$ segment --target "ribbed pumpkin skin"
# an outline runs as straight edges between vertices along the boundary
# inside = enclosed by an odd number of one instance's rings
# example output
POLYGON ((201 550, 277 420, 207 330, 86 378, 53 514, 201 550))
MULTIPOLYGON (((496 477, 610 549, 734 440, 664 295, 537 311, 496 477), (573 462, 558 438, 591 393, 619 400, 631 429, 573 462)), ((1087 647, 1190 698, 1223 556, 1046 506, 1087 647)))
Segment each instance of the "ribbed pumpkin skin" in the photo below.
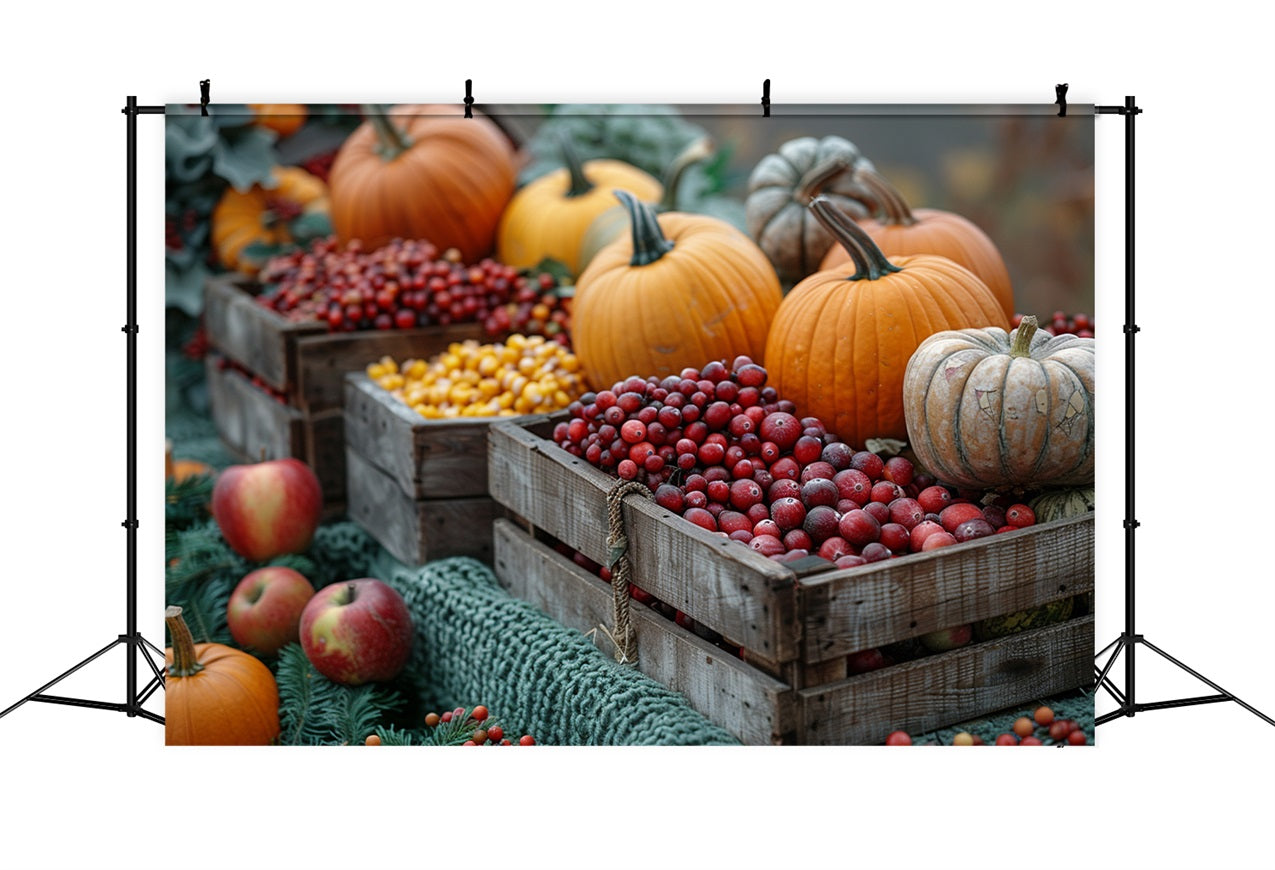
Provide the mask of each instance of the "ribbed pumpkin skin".
POLYGON ((933 335, 917 350, 908 364, 904 388, 907 411, 908 441, 922 465, 942 482, 979 488, 1093 484, 1094 467, 1094 340, 1067 335, 1054 337, 1040 330, 1030 336, 1029 356, 1012 356, 1010 350, 1023 325, 1009 334, 1002 328, 964 330, 933 335))
POLYGON ((854 179, 854 167, 872 167, 853 143, 835 135, 821 138, 803 137, 785 142, 775 154, 765 156, 750 174, 745 216, 748 232, 770 259, 782 281, 790 285, 819 270, 819 265, 826 252, 834 246, 833 237, 807 209, 811 196, 822 193, 844 212, 856 218, 869 214, 860 201, 864 193, 854 179), (803 184, 803 178, 811 182, 818 168, 839 158, 848 169, 820 183, 803 184))
MULTIPOLYGON (((950 212, 928 209, 915 209, 910 212, 917 221, 912 224, 882 223, 874 219, 863 219, 858 222, 887 257, 927 254, 945 257, 965 267, 982 280, 994 294, 1007 317, 1012 317, 1015 310, 1012 287, 1005 263, 992 241, 980 228, 962 216, 950 212)), ((824 258, 820 269, 833 268, 849 262, 849 255, 839 246, 834 246, 824 258)))
POLYGON ((768 259, 745 235, 724 221, 705 216, 671 212, 658 216, 659 228, 674 247, 652 264, 632 267, 633 243, 629 234, 604 247, 577 281, 573 309, 573 346, 590 383, 596 389, 607 389, 615 382, 633 375, 661 377, 745 353, 760 363, 765 349, 768 327, 782 300, 779 281, 768 259))
MULTIPOLYGON (((277 686, 269 669, 252 655, 221 644, 195 644, 195 656, 205 669, 186 677, 168 676, 165 687, 165 736, 167 745, 267 745, 276 739, 280 731, 278 714, 279 700, 277 686)), ((173 664, 173 649, 166 650, 166 664, 173 664)))
POLYGON ((483 117, 457 118, 454 107, 400 106, 389 110, 388 119, 411 140, 408 149, 387 160, 378 151, 381 140, 372 122, 363 123, 344 142, 329 173, 332 226, 342 242, 360 239, 366 251, 381 247, 396 237, 428 240, 441 250, 458 249, 464 262, 473 263, 492 252, 498 222, 514 191, 516 171, 512 146, 494 123, 483 117))
POLYGON ((775 318, 765 347, 769 381, 783 398, 793 401, 801 415, 816 416, 848 443, 861 448, 868 437, 905 438, 903 379, 909 358, 925 338, 938 331, 991 324, 1010 325, 990 291, 966 269, 940 256, 892 257, 889 261, 903 270, 874 279, 847 280, 854 267, 818 272, 799 283, 785 298, 775 318))
POLYGON ((232 188, 226 190, 211 214, 211 241, 221 263, 231 269, 255 276, 263 264, 242 256, 243 249, 253 243, 272 245, 288 244, 293 241, 286 220, 271 222, 266 220, 271 203, 280 200, 297 208, 302 213, 328 212, 329 208, 328 189, 321 179, 297 167, 275 167, 271 174, 277 185, 269 191, 255 184, 248 192, 240 192, 232 188))
POLYGON ((1095 493, 1092 487, 1050 490, 1035 497, 1029 503, 1039 524, 1081 515, 1095 510, 1095 493))
POLYGON ((618 160, 596 159, 583 163, 583 174, 593 185, 592 189, 576 196, 567 196, 572 182, 567 168, 555 170, 529 183, 514 196, 500 222, 497 250, 497 257, 501 262, 516 268, 531 268, 548 256, 557 260, 579 275, 581 246, 586 233, 595 219, 615 205, 614 189, 625 189, 644 202, 655 202, 663 195, 663 187, 660 182, 642 170, 618 160))

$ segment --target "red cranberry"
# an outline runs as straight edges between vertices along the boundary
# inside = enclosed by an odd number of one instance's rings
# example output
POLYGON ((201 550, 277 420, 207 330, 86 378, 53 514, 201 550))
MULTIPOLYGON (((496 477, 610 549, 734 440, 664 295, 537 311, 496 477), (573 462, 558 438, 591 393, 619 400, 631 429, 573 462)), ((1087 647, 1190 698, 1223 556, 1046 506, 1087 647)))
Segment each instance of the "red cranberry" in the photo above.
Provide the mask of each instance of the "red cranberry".
POLYGON ((951 503, 951 493, 944 487, 934 485, 920 491, 917 497, 918 503, 929 513, 939 513, 951 503))
POLYGON ((818 460, 822 452, 823 445, 818 438, 808 435, 802 435, 793 446, 793 457, 801 465, 807 465, 818 460))
POLYGON ((976 519, 984 521, 981 508, 976 505, 968 503, 957 503, 948 506, 940 512, 940 520, 943 528, 952 534, 962 523, 976 519))
POLYGON ((792 448, 801 436, 801 424, 791 413, 777 412, 769 415, 763 419, 758 431, 759 436, 765 441, 770 441, 778 445, 781 451, 786 451, 792 448))
POLYGON ((825 479, 832 480, 837 472, 831 464, 818 460, 807 464, 802 470, 799 479, 803 484, 812 479, 820 478, 825 479))
POLYGON ((906 527, 909 531, 924 520, 925 512, 918 502, 914 498, 897 498, 889 504, 891 520, 906 527))
POLYGON ((926 539, 933 534, 938 533, 945 533, 941 525, 935 522, 929 521, 923 521, 911 528, 909 548, 911 552, 920 552, 926 539))
POLYGON ((860 548, 879 539, 881 525, 872 515, 863 510, 852 510, 841 517, 838 528, 840 536, 854 546, 860 548))
POLYGON ((802 529, 797 528, 787 531, 784 535, 782 540, 786 547, 790 551, 803 551, 803 554, 809 550, 813 545, 810 536, 802 529))
POLYGON ((816 477, 806 482, 800 489, 800 497, 802 501, 808 508, 820 505, 835 506, 839 498, 837 486, 831 480, 816 477))
POLYGON ((720 480, 713 480, 708 483, 706 491, 708 498, 713 502, 724 504, 728 502, 730 498, 730 485, 724 481, 720 480))
POLYGON ((877 542, 866 545, 861 551, 860 556, 867 562, 876 562, 886 560, 890 558, 891 554, 890 550, 884 544, 877 542))
POLYGON ((871 499, 872 482, 864 472, 854 469, 848 469, 837 472, 832 479, 837 487, 841 498, 849 499, 861 506, 867 504, 871 499))
POLYGON ((733 404, 738 396, 739 390, 738 384, 729 380, 719 381, 716 387, 716 396, 718 400, 733 404))
POLYGON ((849 468, 854 451, 845 442, 834 442, 825 446, 821 453, 821 460, 831 465, 837 472, 849 468))
POLYGON ((958 542, 963 542, 995 534, 995 528, 982 517, 962 522, 952 533, 958 542))
POLYGON ((767 378, 767 372, 764 368, 749 361, 745 365, 735 367, 735 376, 742 387, 760 389, 765 385, 767 378))
POLYGON ((690 474, 684 479, 682 487, 686 492, 705 491, 708 482, 704 476, 700 474, 690 474))
POLYGON ((732 477, 737 480, 746 479, 751 480, 754 472, 754 465, 750 460, 741 458, 731 467, 732 477))
POLYGON ((994 528, 998 528, 1007 524, 1007 513, 1005 508, 995 504, 983 506, 982 512, 983 516, 994 528))
POLYGON ((912 482, 914 473, 914 466, 907 458, 896 456, 887 460, 884 465, 883 472, 884 478, 902 486, 906 486, 912 482))
POLYGON ((836 567, 840 569, 855 567, 866 564, 866 560, 860 555, 845 555, 835 560, 836 567))
POLYGON ((882 525, 880 533, 879 542, 885 545, 894 553, 903 553, 908 552, 910 545, 910 531, 900 524, 891 522, 882 525))
POLYGON ((789 478, 797 481, 800 474, 800 467, 795 459, 790 456, 784 456, 771 464, 770 469, 771 474, 777 479, 782 478, 789 478))
POLYGON ((730 503, 739 510, 745 511, 753 506, 761 503, 763 494, 761 489, 752 479, 738 479, 730 485, 730 503))
POLYGON ((882 480, 873 484, 871 491, 871 500, 888 505, 897 498, 905 497, 900 486, 888 481, 882 480))
POLYGON ((702 379, 714 382, 719 382, 726 378, 730 375, 722 361, 713 361, 704 366, 701 370, 700 375, 702 379))
POLYGON ((769 534, 755 534, 749 544, 750 547, 765 556, 772 556, 781 554, 785 552, 786 548, 784 544, 779 538, 769 534))
POLYGON ((767 464, 771 464, 777 460, 781 454, 779 446, 771 441, 763 441, 761 444, 759 455, 767 464))
POLYGON ((874 481, 881 479, 884 472, 884 463, 878 455, 865 451, 861 451, 854 454, 851 461, 851 467, 867 474, 870 479, 874 481))
POLYGON ((686 494, 684 502, 686 508, 705 508, 709 502, 705 491, 693 491, 686 494))
POLYGON ((838 533, 839 518, 835 511, 829 506, 819 505, 809 509, 802 527, 815 543, 820 543, 838 533))
POLYGON ((817 555, 834 563, 840 557, 853 554, 850 544, 842 538, 834 535, 825 539, 818 548, 817 555))
POLYGON ((699 508, 692 507, 686 510, 683 517, 693 523, 709 531, 718 531, 717 521, 709 511, 699 508))
POLYGON ((806 518, 806 510, 799 498, 785 497, 771 502, 771 518, 780 528, 786 531, 802 526, 806 518))
POLYGON ((708 466, 713 466, 718 465, 724 461, 726 450, 719 444, 712 442, 705 442, 698 448, 698 458, 701 464, 708 466))
POLYGON ((765 519, 756 523, 753 528, 753 532, 754 536, 770 535, 778 540, 782 535, 782 531, 776 523, 770 519, 765 519))
POLYGON ((921 547, 921 551, 927 551, 957 544, 957 539, 951 534, 945 531, 940 530, 927 536, 921 547))
POLYGON ((1015 504, 1006 509, 1005 516, 1007 524, 1020 528, 1027 527, 1036 524, 1036 518, 1033 509, 1026 505, 1019 504, 1015 504))
POLYGON ((717 517, 718 528, 729 535, 736 531, 744 530, 750 533, 754 524, 741 512, 725 508, 717 517))
POLYGON ((621 479, 628 480, 632 480, 636 478, 638 470, 637 464, 630 459, 624 459, 618 463, 616 470, 617 474, 621 479))
POLYGON ((755 524, 764 520, 769 522, 769 505, 764 502, 764 500, 759 500, 758 502, 749 506, 745 512, 751 521, 755 524))
POLYGON ((729 470, 720 464, 706 467, 702 473, 706 481, 710 483, 714 481, 723 481, 729 483, 732 479, 729 470))
POLYGON ((795 480, 787 478, 780 478, 773 481, 767 491, 768 502, 773 503, 784 498, 800 498, 802 493, 802 486, 795 480))
POLYGON ((887 505, 881 502, 871 501, 864 505, 863 510, 871 515, 881 524, 883 524, 890 521, 889 516, 889 509, 887 505))

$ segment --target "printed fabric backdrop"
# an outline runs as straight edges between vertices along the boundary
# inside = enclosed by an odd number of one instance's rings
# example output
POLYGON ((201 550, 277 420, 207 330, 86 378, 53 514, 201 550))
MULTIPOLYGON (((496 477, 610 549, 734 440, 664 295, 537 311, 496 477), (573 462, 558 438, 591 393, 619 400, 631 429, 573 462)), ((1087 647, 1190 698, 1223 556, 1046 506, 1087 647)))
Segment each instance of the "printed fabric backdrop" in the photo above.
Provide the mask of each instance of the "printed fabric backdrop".
POLYGON ((166 735, 168 744, 490 745, 705 744, 1093 744, 1094 198, 1092 107, 921 106, 758 107, 578 105, 454 106, 167 106, 167 256, 166 735))

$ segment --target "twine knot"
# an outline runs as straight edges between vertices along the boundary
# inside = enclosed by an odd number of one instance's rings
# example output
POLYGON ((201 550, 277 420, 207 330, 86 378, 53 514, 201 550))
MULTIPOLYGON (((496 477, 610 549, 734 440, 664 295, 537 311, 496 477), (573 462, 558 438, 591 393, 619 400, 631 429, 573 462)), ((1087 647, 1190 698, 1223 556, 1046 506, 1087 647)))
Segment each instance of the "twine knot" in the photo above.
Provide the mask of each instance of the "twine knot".
POLYGON ((616 646, 615 657, 619 663, 635 664, 637 660, 637 645, 636 636, 630 621, 630 564, 627 551, 629 543, 625 534, 622 504, 625 497, 632 494, 640 494, 646 498, 651 498, 650 489, 645 485, 632 480, 620 483, 607 493, 608 517, 608 568, 611 572, 614 632, 606 632, 616 646))

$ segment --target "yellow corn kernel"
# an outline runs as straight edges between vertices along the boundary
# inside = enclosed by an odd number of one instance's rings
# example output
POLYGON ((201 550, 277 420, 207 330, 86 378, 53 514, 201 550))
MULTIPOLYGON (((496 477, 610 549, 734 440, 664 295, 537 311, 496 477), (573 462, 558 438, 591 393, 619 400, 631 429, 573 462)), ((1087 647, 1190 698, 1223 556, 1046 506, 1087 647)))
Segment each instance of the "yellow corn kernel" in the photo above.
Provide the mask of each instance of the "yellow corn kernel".
POLYGON ((496 402, 499 408, 503 410, 510 409, 514 402, 514 397, 513 393, 507 391, 502 393, 497 397, 496 402))
POLYGON ((418 380, 424 377, 428 369, 427 363, 422 360, 412 360, 407 364, 406 373, 408 376, 418 380))

